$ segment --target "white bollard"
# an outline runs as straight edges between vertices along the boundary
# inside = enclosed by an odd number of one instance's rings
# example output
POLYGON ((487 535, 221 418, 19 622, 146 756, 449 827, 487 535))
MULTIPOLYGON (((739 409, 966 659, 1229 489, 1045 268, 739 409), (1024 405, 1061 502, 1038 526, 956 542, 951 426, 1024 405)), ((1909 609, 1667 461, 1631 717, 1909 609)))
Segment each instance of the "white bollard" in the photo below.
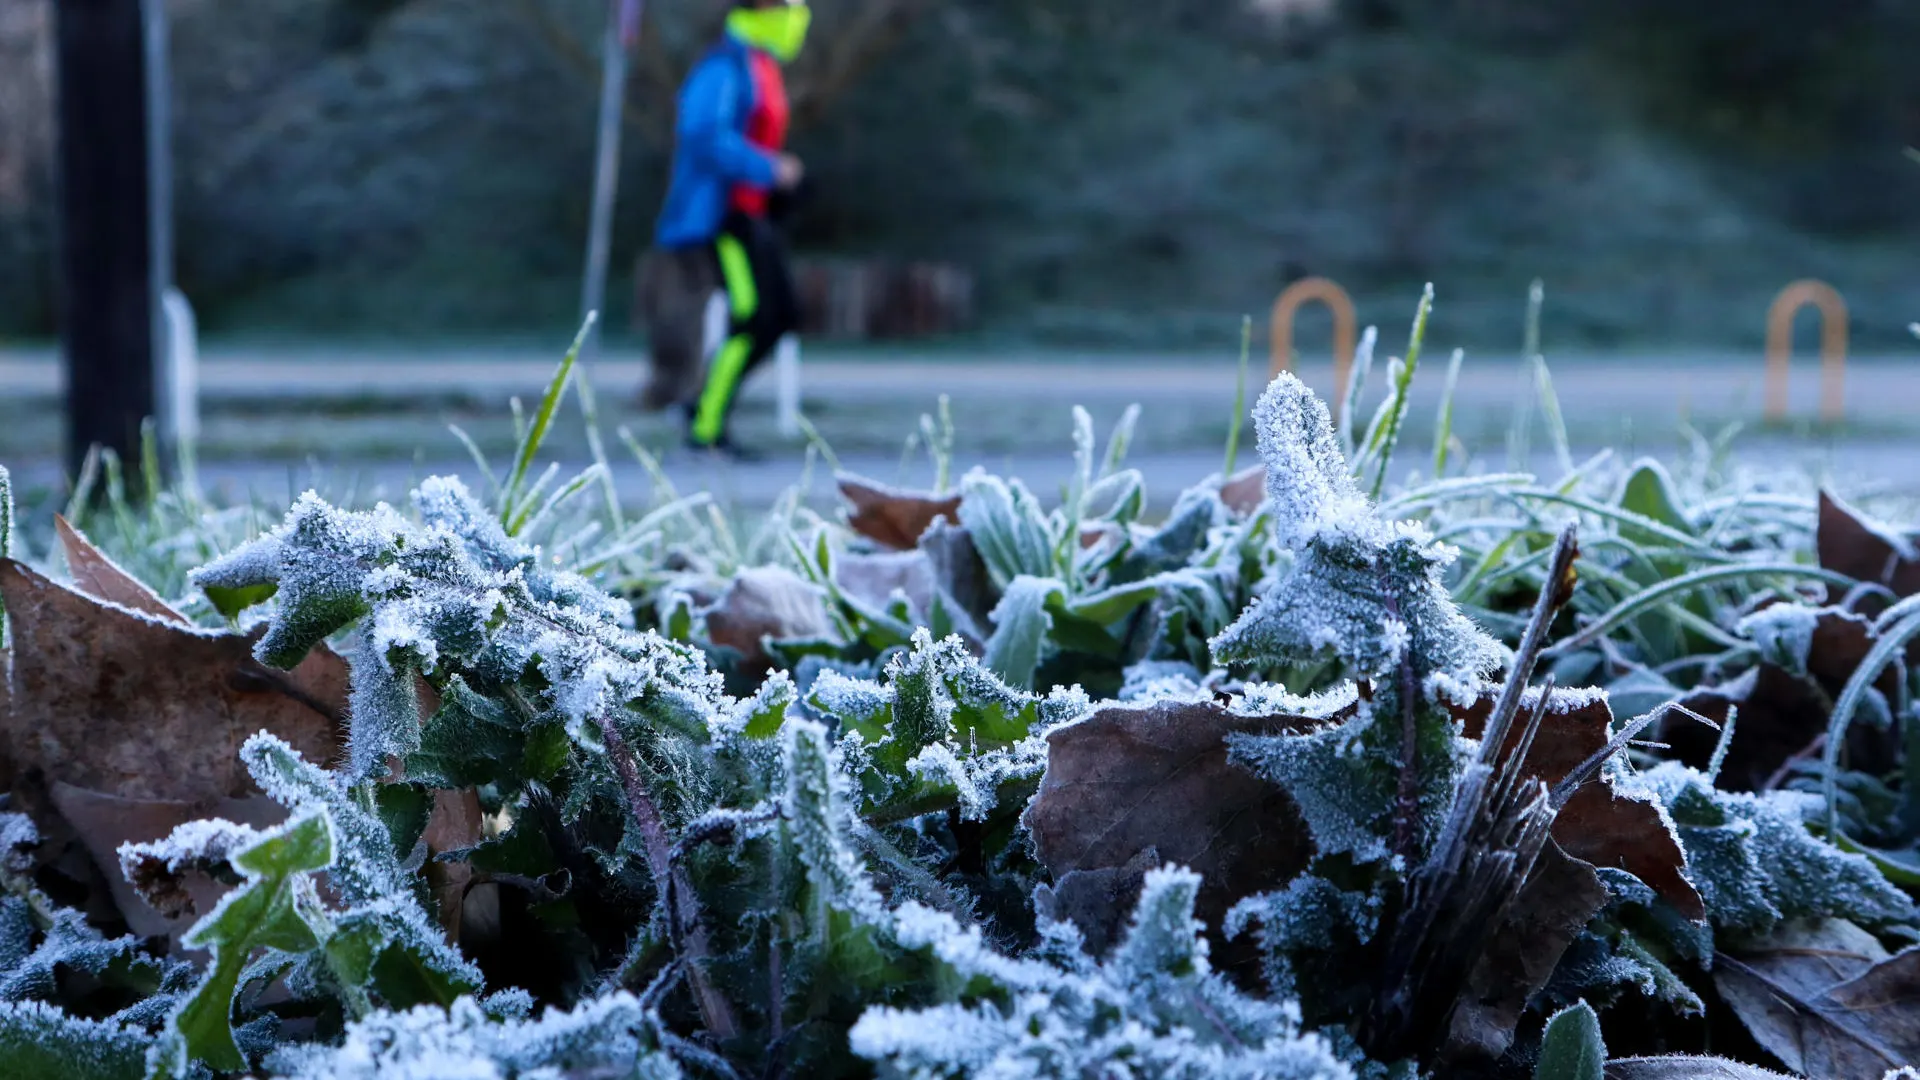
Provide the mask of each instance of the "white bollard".
POLYGON ((717 355, 725 340, 730 322, 730 310, 727 293, 716 290, 710 297, 704 313, 702 362, 709 362, 717 355))
POLYGON ((162 444, 175 449, 193 444, 199 437, 197 329, 193 311, 184 294, 176 288, 168 288, 163 296, 163 308, 167 331, 167 341, 160 360, 160 380, 157 421, 162 444))
POLYGON ((776 416, 778 433, 784 438, 795 438, 800 434, 801 398, 800 347, 797 335, 790 334, 783 337, 778 344, 775 357, 776 391, 777 395, 776 416))

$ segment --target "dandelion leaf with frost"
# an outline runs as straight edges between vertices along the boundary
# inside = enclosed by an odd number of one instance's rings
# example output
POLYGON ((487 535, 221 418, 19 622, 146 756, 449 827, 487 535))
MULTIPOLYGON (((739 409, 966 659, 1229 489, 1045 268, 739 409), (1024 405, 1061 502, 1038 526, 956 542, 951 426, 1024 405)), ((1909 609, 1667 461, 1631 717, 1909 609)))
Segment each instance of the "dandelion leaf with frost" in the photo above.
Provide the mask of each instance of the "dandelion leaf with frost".
POLYGON ((1689 877, 1701 895, 1714 933, 1734 940, 1770 932, 1785 919, 1842 918, 1870 928, 1916 922, 1914 902, 1888 882, 1865 856, 1846 853, 1810 833, 1805 824, 1821 805, 1818 796, 1800 792, 1773 792, 1760 795, 1718 791, 1699 772, 1668 762, 1642 773, 1640 779, 1665 809, 1688 856, 1689 877))
POLYGON ((1066 966, 999 955, 984 941, 978 928, 963 928, 946 915, 909 903, 896 914, 896 933, 902 946, 930 951, 963 990, 952 1003, 916 1010, 868 1008, 848 1036, 853 1052, 900 1076, 970 1078, 1085 1076, 1125 1069, 1127 1075, 1192 1080, 1352 1080, 1353 1072, 1321 1036, 1300 1033, 1296 1008, 1243 995, 1210 969, 1207 946, 1192 912, 1201 881, 1193 872, 1169 867, 1147 873, 1132 923, 1107 961, 1066 966))
POLYGON ((1447 701, 1477 697, 1486 676, 1504 661, 1504 650, 1456 607, 1441 579, 1454 554, 1418 525, 1383 521, 1359 490, 1347 467, 1325 406, 1298 380, 1283 372, 1264 393, 1255 413, 1275 538, 1292 552, 1291 564, 1253 606, 1211 642, 1215 660, 1267 669, 1330 660, 1337 674, 1369 688, 1355 714, 1341 725, 1302 736, 1235 739, 1235 754, 1294 792, 1315 832, 1322 856, 1349 852, 1366 862, 1388 855, 1384 842, 1404 753, 1403 717, 1413 718, 1419 764, 1418 834, 1431 835, 1450 795, 1456 750, 1447 701))
POLYGON ((809 708, 838 725, 841 747, 856 763, 862 813, 891 820, 956 806, 966 820, 981 820, 999 804, 1001 787, 1037 781, 1046 764, 1045 732, 1086 712, 1085 694, 1057 689, 1045 698, 1010 686, 983 667, 956 636, 937 641, 924 629, 917 631, 910 649, 892 658, 880 682, 851 678, 832 671, 821 672, 808 695, 809 708))
POLYGON ((146 1032, 113 1022, 75 1017, 45 1003, 0 1001, 0 1075, 23 1078, 59 1077, 63 1080, 137 1080, 144 1075, 146 1052, 151 1038, 146 1032))
POLYGON ((680 1080, 685 1074, 658 1042, 659 1019, 630 994, 622 992, 585 1001, 568 1011, 552 1008, 536 1019, 498 1019, 472 998, 462 998, 446 1008, 423 1006, 403 1012, 379 1012, 349 1024, 339 1046, 299 1045, 278 1051, 267 1060, 274 1076, 288 1080, 405 1080, 428 1077, 524 1078, 574 1076, 618 1077, 622 1080, 680 1080))
POLYGON ((239 1071, 247 1066, 230 1023, 232 1003, 246 965, 254 951, 265 947, 295 954, 318 948, 330 931, 310 874, 331 866, 334 855, 333 832, 325 814, 313 811, 259 836, 232 855, 232 865, 246 879, 188 933, 187 944, 212 950, 212 959, 202 980, 171 1017, 156 1051, 165 1075, 185 1076, 189 1060, 223 1071, 239 1071))

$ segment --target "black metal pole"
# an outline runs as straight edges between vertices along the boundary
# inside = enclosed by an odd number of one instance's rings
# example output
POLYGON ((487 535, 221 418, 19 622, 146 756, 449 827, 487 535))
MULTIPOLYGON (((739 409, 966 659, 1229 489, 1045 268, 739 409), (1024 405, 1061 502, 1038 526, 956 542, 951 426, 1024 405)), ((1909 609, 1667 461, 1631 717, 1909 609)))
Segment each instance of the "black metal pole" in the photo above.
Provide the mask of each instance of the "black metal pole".
POLYGON ((161 297, 168 275, 165 142, 155 127, 164 125, 163 51, 156 45, 160 11, 150 21, 143 0, 54 0, 59 124, 61 334, 67 381, 67 462, 74 476, 91 445, 113 450, 131 465, 138 460, 142 423, 156 412, 155 362, 162 337, 161 297))

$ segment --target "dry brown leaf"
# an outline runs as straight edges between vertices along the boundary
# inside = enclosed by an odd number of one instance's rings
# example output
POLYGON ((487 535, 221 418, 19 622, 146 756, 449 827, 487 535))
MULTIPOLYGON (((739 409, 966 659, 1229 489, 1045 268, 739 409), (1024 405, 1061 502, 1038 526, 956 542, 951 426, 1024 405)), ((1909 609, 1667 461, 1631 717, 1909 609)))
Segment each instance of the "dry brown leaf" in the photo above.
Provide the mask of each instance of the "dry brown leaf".
POLYGON ((852 508, 847 524, 855 532, 893 550, 911 550, 936 519, 957 525, 961 497, 958 493, 946 496, 895 489, 851 474, 840 474, 837 478, 839 489, 852 508))
POLYGON ((447 852, 474 847, 484 839, 484 813, 475 789, 434 791, 435 802, 422 837, 428 853, 425 872, 435 904, 438 919, 450 942, 458 942, 464 901, 474 871, 467 862, 441 861, 436 857, 447 852))
POLYGON ((52 581, 14 560, 0 560, 0 597, 8 610, 12 631, 13 699, 0 721, 0 739, 17 770, 33 770, 51 780, 130 799, 194 802, 251 795, 255 789, 237 754, 243 740, 264 728, 285 740, 310 761, 329 763, 340 749, 348 678, 346 664, 328 649, 316 649, 296 670, 284 673, 265 668, 251 657, 254 636, 176 626, 98 601, 52 581))
POLYGON ((1447 1047, 1456 1056, 1497 1058, 1506 1052, 1530 997, 1546 984, 1568 947, 1609 900, 1609 893, 1590 864, 1567 854, 1558 843, 1549 842, 1470 974, 1450 1022, 1447 1047))
POLYGON ((704 611, 710 642, 735 650, 740 656, 739 671, 746 675, 765 674, 774 664, 764 645, 767 640, 794 640, 824 637, 833 633, 821 590, 786 569, 775 567, 760 567, 742 571, 716 603, 704 611))
POLYGON ((975 626, 983 630, 991 626, 991 612, 997 602, 987 567, 968 531, 962 526, 952 524, 937 519, 920 538, 919 550, 925 553, 930 561, 937 586, 971 618, 975 626))
POLYGON ((1793 1072, 1835 1080, 1876 1080, 1890 1070, 1920 1060, 1920 945, 1890 957, 1872 934, 1840 919, 1788 923, 1736 955, 1717 955, 1714 967, 1715 987, 1758 1042, 1793 1072))
MULTIPOLYGON (((1112 875, 1100 875, 1077 887, 1071 874, 1132 869, 1142 854, 1192 868, 1203 880, 1195 911, 1216 930, 1229 905, 1248 895, 1280 887, 1304 869, 1314 853, 1312 841, 1291 797, 1283 789, 1230 762, 1225 738, 1231 733, 1270 734, 1308 731, 1327 720, 1294 716, 1238 717, 1214 702, 1167 702, 1146 706, 1112 706, 1049 733, 1047 771, 1024 816, 1040 860, 1046 866, 1069 907, 1089 908, 1086 889, 1113 889, 1112 875)), ((1107 920, 1130 913, 1133 896, 1113 896, 1107 920)), ((1112 939, 1115 925, 1081 927, 1092 938, 1112 939)))
POLYGON ((885 611, 896 591, 904 594, 916 615, 923 618, 929 610, 936 586, 932 561, 924 552, 916 550, 875 554, 842 553, 835 556, 833 563, 833 581, 847 596, 872 609, 885 611))
MULTIPOLYGON (((1818 687, 1771 664, 1762 664, 1725 683, 1695 690, 1680 700, 1682 705, 1718 724, 1725 725, 1731 709, 1737 708, 1737 722, 1717 781, 1727 790, 1762 791, 1789 761, 1817 753, 1816 740, 1825 734, 1831 702, 1870 650, 1873 640, 1868 625, 1859 617, 1831 609, 1819 617, 1807 663, 1818 687)), ((1653 734, 1671 748, 1667 755, 1692 767, 1706 768, 1720 739, 1718 732, 1682 714, 1672 713, 1653 734)), ((1898 731, 1882 730, 1871 724, 1855 724, 1848 729, 1848 759, 1858 762, 1891 761, 1897 751, 1898 731)), ((1898 672, 1890 667, 1874 685, 1891 699, 1897 691, 1898 672)))
MULTIPOLYGON (((1592 864, 1625 870, 1650 886, 1687 919, 1705 919, 1704 903, 1685 874, 1685 856, 1677 838, 1652 800, 1615 791, 1603 777, 1583 785, 1557 814, 1551 834, 1568 855, 1592 864)), ((1555 786, 1585 760, 1604 748, 1611 738, 1612 713, 1605 699, 1563 692, 1552 698, 1526 763, 1525 774, 1555 786)), ((1456 710, 1468 737, 1479 737, 1495 700, 1488 695, 1469 710, 1456 710)), ((1523 731, 1516 724, 1506 750, 1514 751, 1523 731)), ((1538 691, 1530 691, 1525 708, 1531 708, 1538 691)))
POLYGON ((1666 1056, 1618 1059, 1605 1063, 1605 1080, 1791 1080, 1783 1074, 1722 1058, 1702 1057, 1687 1055, 1664 1055, 1666 1056))
MULTIPOLYGON (((1869 519, 1831 494, 1823 491, 1820 496, 1815 543, 1818 561, 1822 568, 1842 573, 1861 581, 1881 584, 1901 598, 1920 593, 1920 552, 1915 537, 1901 534, 1869 519)), ((1873 613, 1886 605, 1880 600, 1868 613, 1873 613)), ((1842 597, 1833 594, 1830 601, 1837 603, 1842 597)))
POLYGON ((1263 505, 1266 498, 1266 469, 1264 465, 1251 467, 1230 477, 1221 485, 1220 498, 1229 509, 1243 516, 1254 513, 1263 505))
POLYGON ((186 875, 152 890, 165 901, 160 909, 149 903, 121 872, 118 850, 123 843, 141 843, 161 839, 183 824, 207 818, 218 818, 260 828, 272 827, 285 819, 287 811, 264 796, 214 799, 202 802, 127 799, 57 781, 48 786, 51 801, 62 817, 71 826, 101 872, 115 903, 133 932, 143 936, 179 936, 227 890, 202 875, 186 875))
POLYGON ((75 587, 88 595, 183 626, 191 626, 192 622, 169 605, 153 590, 127 573, 94 546, 62 516, 55 515, 55 529, 75 587))

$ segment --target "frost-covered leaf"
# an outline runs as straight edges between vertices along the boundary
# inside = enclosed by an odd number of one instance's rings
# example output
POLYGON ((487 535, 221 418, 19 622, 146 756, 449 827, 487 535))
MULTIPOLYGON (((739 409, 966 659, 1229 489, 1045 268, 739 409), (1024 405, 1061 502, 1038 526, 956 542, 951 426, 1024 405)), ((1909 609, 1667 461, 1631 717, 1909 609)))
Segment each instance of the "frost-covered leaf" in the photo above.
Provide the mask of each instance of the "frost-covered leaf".
POLYGON ((249 636, 184 627, 99 601, 55 583, 20 563, 0 560, 0 592, 9 614, 13 646, 12 706, 0 714, 0 741, 17 767, 37 769, 51 779, 130 799, 197 801, 248 795, 253 787, 235 755, 242 740, 260 729, 272 730, 317 760, 330 760, 340 744, 337 720, 345 702, 345 668, 331 653, 317 654, 291 673, 271 672, 253 661, 249 636))
POLYGON ((77 1018, 41 1002, 0 1001, 0 1076, 23 1078, 59 1077, 63 1080, 137 1080, 144 1074, 146 1049, 151 1037, 144 1032, 111 1022, 77 1018))
POLYGON ((1188 865, 1200 876, 1202 916, 1216 926, 1234 901, 1256 892, 1283 887, 1312 857, 1313 849, 1294 801, 1284 789, 1229 761, 1228 735, 1306 731, 1323 719, 1297 715, 1236 715, 1211 700, 1106 707, 1079 721, 1054 729, 1047 737, 1047 768, 1039 790, 1022 818, 1033 836, 1036 853, 1053 877, 1054 902, 1089 916, 1104 909, 1104 919, 1081 928, 1091 940, 1112 940, 1134 897, 1112 894, 1111 875, 1149 851, 1156 859, 1188 865))
POLYGON ((1886 586, 1899 598, 1920 593, 1920 544, 1916 538, 1874 521, 1830 492, 1823 491, 1820 496, 1815 544, 1819 565, 1862 581, 1886 586))
MULTIPOLYGON (((1673 478, 1658 461, 1643 458, 1635 462, 1631 471, 1623 481, 1614 502, 1622 510, 1683 533, 1692 533, 1693 524, 1685 512, 1673 478)), ((1621 525, 1620 535, 1631 542, 1656 547, 1666 542, 1664 537, 1628 520, 1621 525)))
POLYGON ((995 585, 1004 591, 1020 575, 1044 578, 1055 576, 1054 542, 1046 516, 1035 497, 1017 480, 1009 482, 976 469, 963 478, 959 517, 988 568, 995 585))
POLYGON ((1582 1002, 1557 1012, 1548 1022, 1543 1036, 1540 1055, 1534 1071, 1534 1080, 1602 1080, 1606 1056, 1599 1018, 1591 1007, 1582 1002))
POLYGON ((1057 690, 1045 699, 1007 685, 973 658, 958 637, 935 642, 925 630, 916 633, 912 649, 894 656, 881 684, 823 671, 807 697, 810 709, 836 722, 860 787, 862 813, 893 819, 958 806, 969 820, 982 818, 998 804, 1001 786, 1036 781, 1045 764, 1044 731, 1082 714, 1086 706, 1085 695, 1057 690))
POLYGON ((684 1074, 672 1058, 660 1049, 656 1019, 630 994, 620 993, 583 1002, 571 1011, 550 1009, 536 1020, 494 1018, 471 998, 462 998, 446 1009, 424 1006, 404 1012, 379 1012, 349 1025, 341 1044, 288 1047, 268 1060, 273 1075, 284 1080, 480 1080, 543 1080, 550 1077, 604 1077, 622 1080, 679 1080, 684 1074))
POLYGON ((1199 878, 1190 872, 1169 868, 1147 874, 1134 923, 1110 962, 1071 970, 1038 961, 1009 959, 992 951, 975 928, 962 928, 947 916, 911 904, 899 911, 897 931, 902 945, 927 950, 953 970, 963 991, 958 1001, 921 1010, 870 1008, 848 1034, 852 1050, 894 1076, 964 1080, 1019 1077, 1037 1080, 1103 1075, 1202 1080, 1352 1080, 1353 1073, 1324 1039, 1299 1032, 1295 1010, 1242 995, 1208 968, 1206 946, 1191 915, 1199 878))
POLYGON ((81 977, 106 985, 148 994, 158 988, 169 966, 146 951, 140 939, 132 937, 107 938, 88 924, 80 912, 65 908, 55 909, 47 926, 33 911, 34 900, 15 896, 0 896, 0 958, 8 961, 0 967, 0 1002, 36 1000, 58 1002, 63 980, 81 977))
MULTIPOLYGON (((369 962, 375 989, 392 1004, 408 1006, 422 1002, 445 1004, 461 993, 476 991, 483 981, 480 972, 449 944, 424 905, 429 880, 406 869, 395 850, 386 824, 341 788, 336 778, 303 760, 290 747, 263 733, 247 741, 240 755, 268 795, 297 814, 319 811, 327 818, 335 853, 327 878, 330 893, 346 908, 339 920, 342 930, 360 926, 356 939, 371 950, 369 962)), ((424 845, 433 853, 457 848, 470 841, 477 821, 442 823, 448 834, 424 845)))
POLYGON ((944 496, 896 489, 855 475, 842 473, 836 477, 837 487, 852 509, 846 524, 851 530, 886 547, 902 551, 913 549, 936 519, 956 524, 962 499, 958 493, 944 496))
POLYGON ((224 885, 195 873, 177 882, 180 891, 173 893, 169 908, 158 908, 142 896, 125 872, 119 853, 124 844, 157 841, 177 828, 208 816, 265 828, 284 820, 284 811, 270 800, 257 795, 240 798, 222 798, 191 802, 179 800, 126 799, 56 781, 48 786, 48 795, 61 820, 73 830, 102 875, 116 907, 136 935, 179 937, 191 926, 186 914, 206 911, 224 890, 224 885))
POLYGON ((1716 933, 1738 936, 1764 934, 1786 919, 1836 917, 1872 927, 1915 920, 1914 904, 1863 856, 1846 853, 1811 834, 1804 823, 1820 804, 1818 796, 1795 792, 1775 792, 1759 795, 1715 791, 1699 773, 1671 762, 1642 773, 1642 779, 1668 811, 1687 854, 1691 880, 1699 890, 1716 933))
POLYGON ((985 666, 1011 685, 1031 690, 1035 674, 1046 654, 1049 634, 1054 625, 1048 607, 1066 594, 1064 586, 1057 580, 1022 575, 1012 581, 992 615, 995 630, 986 644, 985 666))
POLYGON ((1605 1073, 1606 1080, 1788 1080, 1783 1074, 1723 1058, 1685 1055, 1616 1059, 1607 1063, 1605 1073))
POLYGON ((309 875, 333 865, 334 853, 333 832, 325 813, 309 812, 257 838, 232 854, 232 864, 245 880, 188 933, 187 945, 213 950, 207 974, 169 1020, 164 1054, 172 1057, 169 1073, 182 1076, 188 1060, 204 1062, 216 1070, 237 1071, 247 1066, 230 1024, 231 1006, 244 968, 254 951, 265 947, 295 954, 318 947, 331 930, 309 875))

